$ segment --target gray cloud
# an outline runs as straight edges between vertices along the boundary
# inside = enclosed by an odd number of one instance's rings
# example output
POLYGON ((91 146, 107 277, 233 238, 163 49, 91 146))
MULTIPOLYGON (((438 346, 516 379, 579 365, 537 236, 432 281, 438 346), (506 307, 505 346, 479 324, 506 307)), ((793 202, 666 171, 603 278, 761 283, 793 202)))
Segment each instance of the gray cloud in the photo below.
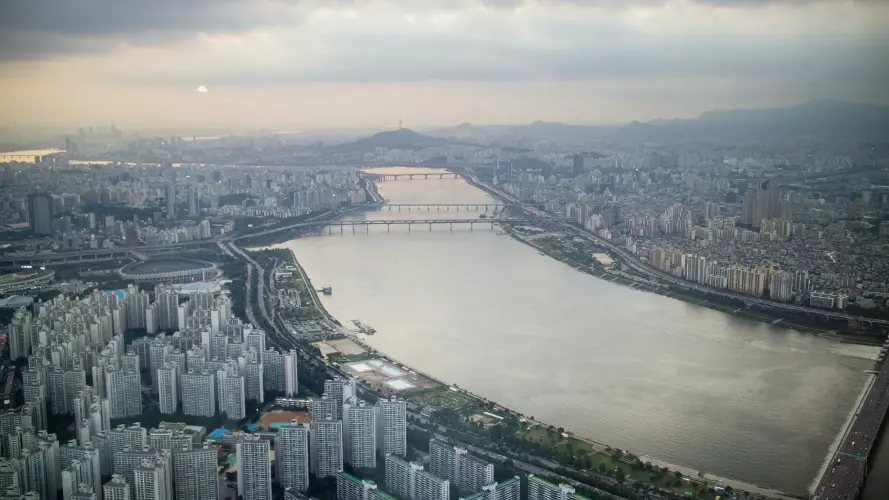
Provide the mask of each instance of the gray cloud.
MULTIPOLYGON (((582 16, 577 19, 536 20, 529 26, 513 27, 498 10, 479 33, 478 25, 439 32, 402 29, 398 19, 385 34, 327 26, 318 32, 304 32, 302 15, 316 5, 367 6, 381 3, 370 0, 179 0, 0 0, 0 31, 0 60, 23 60, 60 55, 108 51, 120 44, 141 46, 185 40, 203 33, 238 33, 257 28, 271 28, 275 46, 266 53, 225 53, 204 61, 201 54, 189 54, 177 65, 161 58, 116 68, 111 76, 123 83, 202 84, 210 85, 389 82, 402 81, 516 81, 622 79, 655 82, 663 78, 718 79, 769 81, 785 88, 818 86, 837 96, 853 86, 873 94, 889 87, 889 69, 881 61, 889 60, 889 35, 864 29, 860 35, 821 33, 800 35, 752 30, 748 36, 719 30, 672 33, 652 38, 610 17, 582 16), (313 54, 307 44, 324 49, 313 54)), ((631 5, 659 5, 668 0, 435 0, 423 1, 393 0, 383 3, 403 6, 402 11, 420 12, 435 7, 457 11, 467 5, 480 2, 497 9, 509 10, 525 4, 576 6, 579 13, 592 5, 617 11, 631 5)), ((815 3, 819 0, 693 0, 696 4, 744 9, 767 4, 799 5, 815 3)))
POLYGON ((237 32, 262 26, 292 24, 298 21, 285 3, 250 0, 157 0, 143 1, 121 0, 0 0, 0 60, 22 60, 81 52, 102 52, 110 50, 119 43, 138 44, 164 43, 190 37, 200 33, 214 33, 237 32))
MULTIPOLYGON (((163 43, 190 37, 200 33, 226 33, 270 26, 294 26, 300 21, 291 7, 304 5, 309 7, 354 6, 360 7, 378 3, 400 3, 406 10, 421 11, 430 7, 458 9, 472 3, 503 9, 514 9, 523 5, 573 5, 579 7, 605 7, 620 9, 632 6, 663 4, 669 0, 434 0, 419 2, 403 0, 263 0, 0 0, 0 60, 24 60, 80 52, 98 52, 110 50, 118 43, 137 44, 163 43)), ((792 4, 814 3, 827 0, 692 0, 698 4, 745 8, 769 3, 792 4)), ((880 0, 855 0, 859 2, 876 2, 880 0)))

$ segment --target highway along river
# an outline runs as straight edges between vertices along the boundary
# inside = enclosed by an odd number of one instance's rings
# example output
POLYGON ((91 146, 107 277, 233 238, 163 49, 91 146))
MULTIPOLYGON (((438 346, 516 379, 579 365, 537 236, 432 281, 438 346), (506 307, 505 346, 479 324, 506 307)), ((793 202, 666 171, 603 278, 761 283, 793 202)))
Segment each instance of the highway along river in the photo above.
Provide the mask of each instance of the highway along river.
MULTIPOLYGON (((606 444, 678 465, 789 492, 806 493, 863 389, 878 349, 836 342, 620 286, 585 275, 487 227, 466 228, 416 225, 410 231, 404 226, 359 228, 293 240, 282 245, 292 249, 316 285, 332 285, 334 294, 322 298, 327 309, 340 320, 359 319, 379 330, 366 341, 392 357, 523 413, 606 444)), ((486 203, 494 200, 461 180, 391 180, 379 183, 381 194, 392 203, 486 203)), ((386 219, 478 217, 478 212, 405 209, 371 211, 352 218, 386 219)), ((390 174, 417 169, 386 169, 390 174)))

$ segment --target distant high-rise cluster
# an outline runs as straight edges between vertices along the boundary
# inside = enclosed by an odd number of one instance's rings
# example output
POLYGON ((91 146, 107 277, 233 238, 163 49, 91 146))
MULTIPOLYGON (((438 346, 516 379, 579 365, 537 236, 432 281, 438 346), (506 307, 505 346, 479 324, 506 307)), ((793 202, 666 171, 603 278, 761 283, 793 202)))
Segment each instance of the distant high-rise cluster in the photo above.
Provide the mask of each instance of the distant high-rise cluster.
POLYGON ((743 207, 741 222, 755 228, 759 228, 765 219, 778 219, 790 221, 792 217, 789 203, 782 200, 781 192, 776 182, 770 181, 764 181, 759 189, 749 190, 745 193, 743 207))

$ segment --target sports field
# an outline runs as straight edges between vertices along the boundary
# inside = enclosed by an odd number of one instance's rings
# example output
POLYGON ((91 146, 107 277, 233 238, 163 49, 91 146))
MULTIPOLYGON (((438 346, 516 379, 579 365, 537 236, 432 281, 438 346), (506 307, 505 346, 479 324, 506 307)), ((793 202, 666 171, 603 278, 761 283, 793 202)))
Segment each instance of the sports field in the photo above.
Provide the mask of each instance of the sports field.
POLYGON ((299 423, 309 423, 309 414, 302 411, 272 410, 262 415, 257 423, 259 429, 270 430, 281 425, 289 423, 293 420, 295 420, 299 423))

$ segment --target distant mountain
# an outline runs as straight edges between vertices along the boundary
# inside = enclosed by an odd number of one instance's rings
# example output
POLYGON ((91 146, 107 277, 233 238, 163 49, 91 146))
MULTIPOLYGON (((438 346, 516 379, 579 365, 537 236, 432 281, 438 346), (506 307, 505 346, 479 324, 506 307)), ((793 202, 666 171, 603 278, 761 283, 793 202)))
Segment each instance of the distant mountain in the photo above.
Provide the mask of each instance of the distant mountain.
POLYGON ((889 134, 889 106, 832 100, 815 100, 794 107, 781 108, 714 110, 705 112, 695 119, 658 119, 647 122, 634 121, 623 126, 589 126, 537 121, 528 125, 510 126, 476 126, 466 123, 455 127, 430 131, 429 135, 437 137, 454 137, 477 140, 492 144, 505 139, 524 138, 534 140, 557 140, 582 143, 604 140, 651 142, 698 141, 720 143, 733 143, 758 141, 795 140, 807 137, 814 139, 885 141, 889 134))
POLYGON ((348 152, 353 151, 371 151, 378 147, 394 149, 420 149, 433 146, 437 146, 449 144, 448 140, 440 138, 424 135, 408 129, 403 128, 401 129, 381 132, 369 137, 351 142, 335 145, 328 148, 334 151, 348 152))

